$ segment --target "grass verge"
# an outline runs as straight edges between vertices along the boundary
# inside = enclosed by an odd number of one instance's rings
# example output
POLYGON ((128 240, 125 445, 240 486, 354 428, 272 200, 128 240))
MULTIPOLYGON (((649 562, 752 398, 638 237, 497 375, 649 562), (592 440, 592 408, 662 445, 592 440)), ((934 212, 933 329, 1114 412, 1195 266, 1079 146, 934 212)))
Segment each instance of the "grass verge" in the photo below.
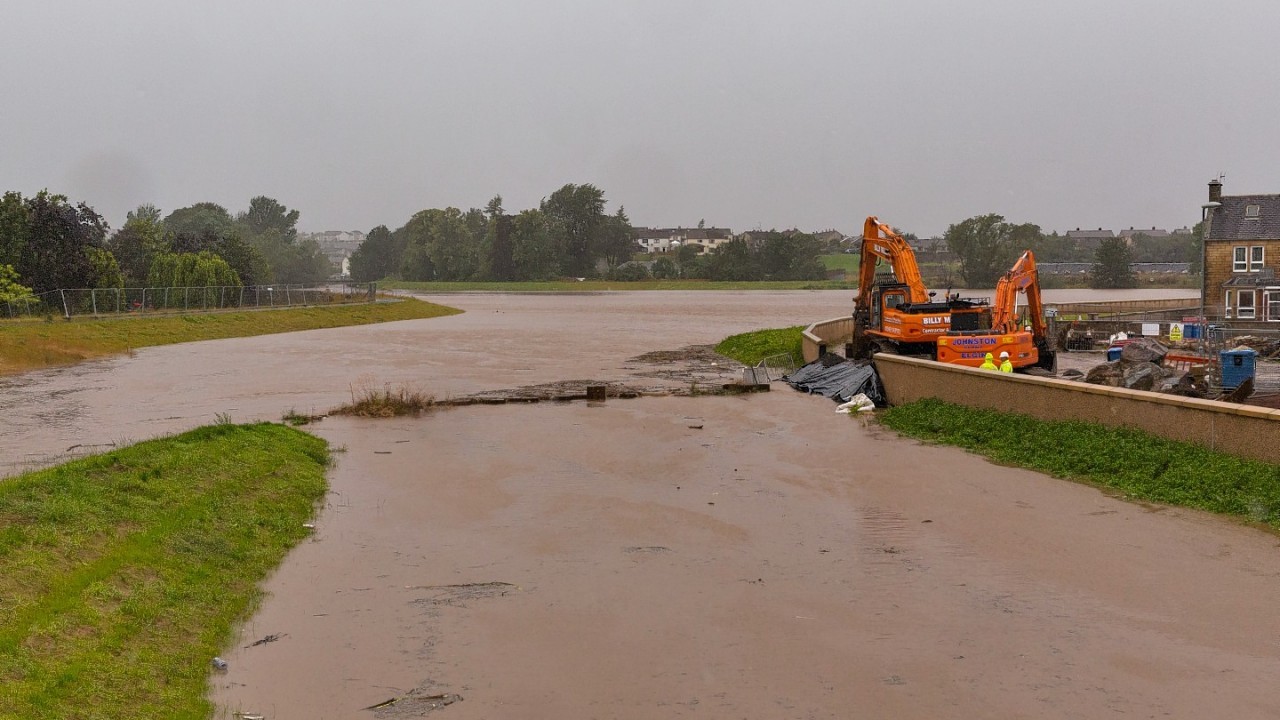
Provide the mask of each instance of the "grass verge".
POLYGON ((1122 492, 1126 497, 1188 507, 1242 517, 1280 530, 1280 466, 1211 451, 1198 445, 1168 440, 1136 430, 1074 421, 1043 421, 1020 415, 961 406, 929 399, 885 410, 878 415, 881 422, 899 433, 931 442, 959 446, 1003 464, 1017 466, 1122 492))
POLYGON ((797 366, 803 365, 802 336, 803 326, 780 329, 766 329, 730 336, 715 346, 715 352, 753 367, 766 357, 782 354, 788 354, 797 366))
POLYGON ((457 309, 410 299, 399 301, 352 305, 322 306, 272 310, 221 312, 178 316, 142 317, 44 322, 39 320, 0 321, 0 374, 9 374, 128 352, 137 348, 203 340, 217 339, 435 317, 460 313, 457 309))
POLYGON ((260 599, 258 584, 308 532, 302 524, 311 517, 326 488, 327 443, 281 424, 215 425, 0 481, 0 689, 0 717, 51 718, 207 718, 213 710, 205 695, 212 660, 231 638, 234 624, 246 617, 260 599))

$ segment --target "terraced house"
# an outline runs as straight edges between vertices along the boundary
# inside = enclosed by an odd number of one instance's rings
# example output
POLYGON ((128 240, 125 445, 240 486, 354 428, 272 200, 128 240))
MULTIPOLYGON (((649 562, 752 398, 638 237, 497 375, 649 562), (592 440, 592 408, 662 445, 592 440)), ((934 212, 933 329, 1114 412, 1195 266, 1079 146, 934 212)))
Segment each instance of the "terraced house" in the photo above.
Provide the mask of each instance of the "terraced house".
POLYGON ((1219 317, 1230 320, 1233 327, 1280 328, 1280 279, 1276 276, 1280 263, 1280 194, 1223 195, 1221 180, 1209 182, 1209 202, 1205 205, 1204 284, 1202 289, 1206 310, 1210 318, 1219 317))

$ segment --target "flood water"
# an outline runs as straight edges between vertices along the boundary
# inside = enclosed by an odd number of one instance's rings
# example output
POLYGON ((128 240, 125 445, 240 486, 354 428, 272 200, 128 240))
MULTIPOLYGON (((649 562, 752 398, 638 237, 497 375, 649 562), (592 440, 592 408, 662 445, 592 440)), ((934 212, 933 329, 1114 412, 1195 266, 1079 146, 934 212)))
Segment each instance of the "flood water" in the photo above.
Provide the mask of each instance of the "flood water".
MULTIPOLYGON (((989 463, 953 448, 925 447, 882 430, 870 418, 835 415, 833 403, 776 386, 771 393, 736 397, 672 397, 444 409, 413 420, 326 419, 310 428, 339 449, 314 538, 298 547, 267 584, 268 597, 225 655, 230 669, 212 680, 219 718, 254 712, 269 718, 519 717, 914 718, 1277 717, 1280 713, 1280 612, 1280 558, 1276 536, 1200 513, 1127 502, 1083 486, 989 463)), ((848 291, 760 293, 646 293, 573 296, 467 294, 437 298, 468 312, 447 318, 142 350, 135 356, 5 381, 3 445, 8 471, 82 446, 134 440, 210 422, 221 412, 238 421, 324 410, 346 400, 354 383, 414 383, 440 397, 574 379, 662 383, 631 358, 646 352, 710 343, 743 330, 804 324, 847 312, 848 291)))

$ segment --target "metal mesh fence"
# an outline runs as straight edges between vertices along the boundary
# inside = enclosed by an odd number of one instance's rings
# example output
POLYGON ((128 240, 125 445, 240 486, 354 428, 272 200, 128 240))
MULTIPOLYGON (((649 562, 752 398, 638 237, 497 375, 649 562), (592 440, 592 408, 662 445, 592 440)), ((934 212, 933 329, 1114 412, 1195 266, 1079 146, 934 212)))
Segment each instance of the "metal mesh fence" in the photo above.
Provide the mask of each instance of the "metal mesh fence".
POLYGON ((297 285, 78 289, 55 290, 0 304, 1 317, 10 318, 100 316, 164 313, 177 314, 232 309, 278 308, 373 302, 376 296, 376 285, 372 283, 343 284, 297 285))

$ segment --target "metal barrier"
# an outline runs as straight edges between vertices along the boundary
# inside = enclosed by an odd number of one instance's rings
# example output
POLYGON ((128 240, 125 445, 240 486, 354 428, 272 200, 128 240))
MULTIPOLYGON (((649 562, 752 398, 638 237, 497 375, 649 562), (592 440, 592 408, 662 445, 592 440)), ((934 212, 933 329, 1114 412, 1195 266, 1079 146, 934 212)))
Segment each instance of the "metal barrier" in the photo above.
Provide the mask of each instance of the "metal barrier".
POLYGON ((796 367, 793 357, 789 354, 777 354, 762 359, 754 369, 757 382, 764 381, 770 382, 781 379, 785 375, 795 371, 796 367))
POLYGON ((131 315, 160 313, 175 314, 231 309, 277 308, 373 302, 376 298, 376 283, 337 284, 132 288, 64 289, 50 291, 7 302, 0 306, 3 318, 61 317, 131 315))

